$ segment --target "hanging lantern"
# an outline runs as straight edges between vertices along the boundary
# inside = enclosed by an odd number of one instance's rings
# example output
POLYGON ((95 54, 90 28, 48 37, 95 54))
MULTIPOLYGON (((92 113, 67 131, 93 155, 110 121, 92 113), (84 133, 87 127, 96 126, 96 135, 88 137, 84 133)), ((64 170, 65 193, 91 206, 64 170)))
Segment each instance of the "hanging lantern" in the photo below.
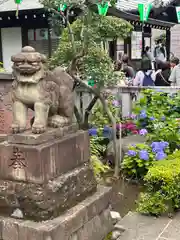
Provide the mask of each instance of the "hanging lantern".
POLYGON ((89 86, 93 87, 95 83, 95 81, 91 79, 89 80, 88 81, 88 86, 89 86))
POLYGON ((106 16, 107 12, 108 12, 109 6, 110 5, 109 1, 100 1, 102 2, 98 3, 97 2, 98 10, 99 15, 106 16))
POLYGON ((21 4, 22 0, 15 0, 15 4, 17 5, 16 16, 17 17, 18 17, 19 11, 19 5, 21 4))
POLYGON ((180 23, 180 7, 178 5, 176 8, 176 11, 178 23, 180 23))
POLYGON ((96 85, 97 81, 92 79, 89 79, 88 82, 88 86, 90 86, 96 88, 96 85))
POLYGON ((139 3, 138 5, 138 9, 140 17, 140 21, 143 22, 147 21, 149 17, 150 12, 152 8, 152 4, 146 3, 147 4, 139 3))
POLYGON ((64 12, 66 10, 67 6, 67 4, 63 3, 65 4, 60 4, 58 8, 58 11, 60 11, 64 12))

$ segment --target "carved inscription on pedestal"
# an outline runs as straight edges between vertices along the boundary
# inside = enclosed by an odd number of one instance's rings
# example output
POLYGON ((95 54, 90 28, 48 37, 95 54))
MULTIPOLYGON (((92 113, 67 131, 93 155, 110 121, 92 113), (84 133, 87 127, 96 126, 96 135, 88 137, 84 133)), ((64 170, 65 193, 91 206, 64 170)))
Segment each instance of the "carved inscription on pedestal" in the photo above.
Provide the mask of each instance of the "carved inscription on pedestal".
POLYGON ((27 166, 26 163, 24 156, 24 154, 16 147, 14 147, 13 150, 13 156, 11 157, 9 167, 13 167, 15 169, 21 169, 27 166))

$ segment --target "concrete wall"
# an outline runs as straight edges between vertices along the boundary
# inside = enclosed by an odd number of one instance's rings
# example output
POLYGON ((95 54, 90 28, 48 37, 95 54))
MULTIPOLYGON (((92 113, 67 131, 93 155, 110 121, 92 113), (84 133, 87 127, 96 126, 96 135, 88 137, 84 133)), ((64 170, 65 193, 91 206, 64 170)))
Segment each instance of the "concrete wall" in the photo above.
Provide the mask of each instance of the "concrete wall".
POLYGON ((1 31, 2 47, 3 63, 3 67, 4 67, 6 71, 11 72, 12 70, 12 66, 11 57, 12 55, 17 54, 17 52, 21 51, 22 45, 22 39, 21 28, 19 27, 15 28, 2 28, 1 31))

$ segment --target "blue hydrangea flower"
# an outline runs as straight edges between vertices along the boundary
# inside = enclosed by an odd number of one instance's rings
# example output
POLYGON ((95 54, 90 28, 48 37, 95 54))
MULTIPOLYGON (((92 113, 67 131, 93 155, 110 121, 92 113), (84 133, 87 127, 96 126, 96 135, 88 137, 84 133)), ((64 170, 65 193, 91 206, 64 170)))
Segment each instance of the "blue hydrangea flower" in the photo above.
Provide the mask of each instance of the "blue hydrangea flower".
POLYGON ((151 145, 152 148, 156 147, 159 143, 160 142, 152 142, 151 145))
POLYGON ((164 151, 164 149, 168 147, 169 143, 167 142, 161 141, 163 142, 154 142, 151 144, 152 150, 152 151, 157 153, 160 152, 164 151))
POLYGON ((165 116, 162 116, 161 119, 163 122, 165 120, 165 116))
POLYGON ((98 133, 96 128, 92 128, 88 130, 90 136, 97 136, 97 132, 98 133))
POLYGON ((161 146, 159 142, 154 142, 152 144, 151 143, 152 151, 157 153, 158 152, 162 151, 163 149, 162 144, 161 146))
POLYGON ((128 150, 127 155, 129 156, 133 156, 131 157, 136 156, 137 152, 133 150, 128 150))
POLYGON ((168 156, 162 151, 158 152, 156 154, 156 160, 162 160, 166 158, 168 156))
POLYGON ((105 126, 103 130, 103 136, 106 138, 110 138, 111 136, 111 132, 112 134, 111 128, 110 128, 107 126, 105 126))
POLYGON ((151 121, 155 120, 155 118, 153 116, 149 118, 151 121))
POLYGON ((149 159, 149 155, 147 151, 148 150, 141 150, 140 149, 139 154, 140 159, 144 160, 148 160, 149 159))
POLYGON ((147 123, 145 122, 141 122, 141 127, 146 127, 147 123))
POLYGON ((162 148, 163 149, 167 148, 169 145, 169 143, 164 141, 160 142, 159 144, 162 148))
POLYGON ((145 110, 141 110, 140 116, 139 114, 140 119, 143 119, 147 117, 146 111, 145 110))
POLYGON ((144 136, 149 132, 145 129, 141 129, 139 132, 139 134, 144 136))

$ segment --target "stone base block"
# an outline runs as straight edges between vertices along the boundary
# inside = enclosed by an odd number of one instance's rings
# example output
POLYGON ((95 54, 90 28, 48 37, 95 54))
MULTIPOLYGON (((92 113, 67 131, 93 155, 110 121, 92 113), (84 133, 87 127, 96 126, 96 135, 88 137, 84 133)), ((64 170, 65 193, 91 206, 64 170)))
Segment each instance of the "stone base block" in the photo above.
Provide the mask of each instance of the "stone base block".
POLYGON ((86 164, 67 173, 62 175, 54 180, 50 181, 46 184, 39 184, 18 182, 6 181, 0 181, 0 213, 10 214, 17 208, 21 209, 26 219, 30 219, 38 221, 49 219, 56 217, 61 213, 73 206, 78 202, 84 199, 91 194, 96 191, 96 181, 93 173, 88 164, 86 164))
POLYGON ((0 239, 7 240, 103 240, 109 232, 113 231, 113 226, 109 208, 110 203, 110 199, 112 194, 111 188, 100 186, 94 194, 67 211, 67 212, 60 216, 52 220, 37 223, 32 221, 17 220, 10 218, 0 217, 0 239))
MULTIPOLYGON (((20 181, 36 183, 47 183, 48 181, 58 177, 62 174, 67 172, 85 163, 89 162, 90 157, 89 150, 89 139, 88 132, 83 131, 79 130, 77 132, 65 135, 64 137, 55 139, 51 141, 45 142, 41 144, 35 145, 9 143, 8 141, 0 142, 0 178, 4 180, 20 181)), ((12 138, 18 142, 31 136, 27 135, 13 135, 12 138)), ((39 139, 43 140, 43 134, 40 136, 32 135, 32 139, 37 137, 39 142, 39 139)), ((60 129, 55 131, 60 131, 60 129)))
POLYGON ((7 134, 0 134, 0 142, 2 142, 6 140, 7 138, 7 134))
POLYGON ((18 134, 11 134, 7 136, 7 139, 8 143, 22 144, 29 145, 38 145, 43 143, 52 141, 58 138, 62 138, 68 134, 76 132, 78 129, 78 125, 76 124, 71 124, 73 125, 66 126, 62 128, 48 128, 47 131, 41 134, 33 134, 31 129, 25 131, 25 132, 18 134))

